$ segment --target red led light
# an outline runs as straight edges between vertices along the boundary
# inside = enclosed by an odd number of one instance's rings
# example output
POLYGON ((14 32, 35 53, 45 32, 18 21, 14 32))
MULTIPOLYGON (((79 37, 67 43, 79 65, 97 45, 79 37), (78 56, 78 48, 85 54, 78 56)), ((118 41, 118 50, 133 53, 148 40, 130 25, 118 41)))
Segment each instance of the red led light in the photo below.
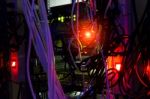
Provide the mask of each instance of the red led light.
POLYGON ((16 52, 11 52, 10 57, 10 67, 14 68, 17 67, 18 67, 18 53, 16 52))
POLYGON ((150 73, 150 62, 149 64, 150 61, 148 61, 148 63, 146 67, 146 74, 147 74, 149 81, 150 79, 150 75, 149 77, 150 73))
POLYGON ((117 63, 115 66, 116 70, 120 71, 121 69, 121 64, 117 63))
POLYGON ((11 67, 14 68, 17 66, 17 62, 16 61, 12 61, 11 63, 11 67))
POLYGON ((18 75, 19 61, 18 52, 14 50, 13 49, 10 53, 10 57, 9 64, 11 71, 11 76, 13 80, 17 80, 18 79, 18 75))

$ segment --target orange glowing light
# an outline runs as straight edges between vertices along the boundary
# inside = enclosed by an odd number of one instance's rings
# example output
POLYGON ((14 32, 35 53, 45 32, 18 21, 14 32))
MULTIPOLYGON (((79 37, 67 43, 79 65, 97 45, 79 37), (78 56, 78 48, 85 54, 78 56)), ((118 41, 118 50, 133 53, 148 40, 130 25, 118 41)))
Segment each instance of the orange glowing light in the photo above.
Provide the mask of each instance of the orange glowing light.
POLYGON ((85 34, 86 39, 87 38, 91 38, 92 35, 90 34, 92 33, 87 31, 85 34))
POLYGON ((122 67, 122 63, 121 65, 123 57, 118 55, 119 56, 108 56, 107 61, 108 68, 113 68, 117 70, 118 71, 120 71, 122 67))
POLYGON ((94 34, 96 33, 91 31, 85 30, 83 31, 82 31, 79 33, 80 37, 81 38, 79 38, 82 44, 86 46, 92 44, 94 44, 96 42, 94 41, 96 37, 95 38, 96 35, 94 34))
POLYGON ((97 32, 96 34, 97 27, 96 29, 97 26, 94 25, 94 27, 92 23, 91 25, 91 21, 87 20, 81 20, 79 23, 79 28, 78 32, 79 36, 79 39, 82 45, 82 46, 91 47, 96 44, 96 36, 97 32))

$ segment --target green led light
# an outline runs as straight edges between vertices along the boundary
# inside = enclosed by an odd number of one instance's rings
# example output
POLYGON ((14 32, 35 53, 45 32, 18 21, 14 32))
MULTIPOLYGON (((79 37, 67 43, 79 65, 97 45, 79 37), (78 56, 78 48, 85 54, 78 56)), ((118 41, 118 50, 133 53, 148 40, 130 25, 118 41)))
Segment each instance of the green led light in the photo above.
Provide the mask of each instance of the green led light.
POLYGON ((64 21, 65 20, 61 20, 62 24, 64 21))
POLYGON ((64 16, 61 16, 61 20, 65 19, 64 18, 64 16))
POLYGON ((60 19, 62 18, 58 17, 58 21, 62 20, 60 19))
POLYGON ((62 16, 61 17, 60 21, 63 22, 64 22, 64 18, 66 17, 62 16))
POLYGON ((61 40, 56 40, 56 46, 58 47, 62 47, 63 45, 63 44, 61 40))

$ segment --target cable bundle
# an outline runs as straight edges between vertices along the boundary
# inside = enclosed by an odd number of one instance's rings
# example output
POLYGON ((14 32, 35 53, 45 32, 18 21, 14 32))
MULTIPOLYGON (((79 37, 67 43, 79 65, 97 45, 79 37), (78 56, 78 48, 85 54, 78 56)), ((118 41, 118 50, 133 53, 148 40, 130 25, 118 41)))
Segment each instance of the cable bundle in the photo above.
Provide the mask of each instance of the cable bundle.
MULTIPOLYGON (((83 59, 81 53, 83 47, 79 38, 78 32, 79 26, 79 12, 80 8, 77 0, 77 18, 76 29, 72 18, 71 22, 73 37, 69 41, 69 43, 66 48, 70 55, 66 55, 68 64, 73 66, 73 71, 78 68, 82 72, 87 72, 91 78, 88 90, 84 95, 88 93, 96 90, 99 82, 102 89, 107 89, 107 99, 109 99, 110 94, 109 92, 111 87, 115 86, 118 83, 120 91, 123 95, 127 95, 135 98, 137 94, 142 93, 138 98, 144 95, 148 91, 150 86, 149 71, 144 71, 145 69, 149 70, 149 43, 144 44, 145 42, 149 42, 149 33, 145 30, 149 30, 149 13, 147 14, 147 18, 143 19, 142 20, 143 27, 139 26, 140 30, 138 29, 133 33, 129 39, 128 45, 127 46, 123 40, 124 33, 125 35, 128 30, 124 29, 118 19, 117 19, 120 13, 118 9, 118 0, 108 0, 104 11, 103 7, 100 12, 102 18, 98 19, 103 23, 99 23, 102 27, 103 38, 101 38, 103 40, 99 46, 98 52, 96 55, 92 55, 87 58, 83 59), (124 45, 124 51, 128 51, 122 54, 124 57, 124 62, 123 67, 121 72, 119 73, 114 69, 108 69, 107 67, 106 60, 109 55, 113 55, 115 49, 120 45, 124 45), (77 64, 71 48, 74 43, 78 49, 78 54, 81 62, 77 64), (117 74, 119 77, 114 84, 109 84, 117 74), (83 64, 86 69, 82 70, 83 64), (109 75, 113 75, 110 79, 109 75), (141 89, 138 93, 137 91, 141 89)), ((27 21, 30 34, 29 37, 29 44, 27 66, 29 84, 32 92, 33 98, 36 99, 32 86, 29 73, 29 62, 31 43, 33 43, 35 50, 44 69, 47 73, 49 77, 48 78, 48 97, 54 99, 59 99, 57 98, 65 99, 64 94, 59 82, 56 78, 55 66, 54 61, 54 56, 51 38, 50 32, 47 19, 44 1, 39 1, 39 8, 38 12, 35 8, 34 2, 31 3, 27 0, 23 0, 24 9, 23 10, 27 21)), ((96 13, 96 0, 89 0, 90 6, 87 12, 88 19, 93 26, 96 26, 94 20, 96 13)), ((75 0, 73 1, 71 16, 72 17, 74 13, 75 7, 75 0)), ((149 10, 148 5, 146 8, 148 12, 149 10)), ((95 39, 99 42, 100 38, 99 38, 95 39)), ((97 32, 101 32, 100 30, 97 32)), ((103 2, 103 0, 100 1, 103 2)), ((129 20, 124 20, 127 21, 129 20)))
POLYGON ((136 24, 136 28, 134 32, 131 35, 129 39, 127 49, 126 47, 127 52, 125 56, 124 57, 124 66, 122 70, 123 70, 122 74, 120 78, 119 83, 120 89, 122 93, 128 95, 129 97, 136 98, 144 98, 142 97, 148 98, 147 93, 149 92, 150 88, 149 70, 149 63, 150 59, 149 54, 150 49, 149 46, 150 43, 149 42, 150 35, 149 34, 149 29, 148 29, 150 25, 148 24, 150 23, 149 18, 150 20, 149 13, 149 4, 150 4, 149 0, 148 0, 142 17, 138 24, 136 24))
POLYGON ((27 64, 27 76, 29 84, 33 98, 34 99, 36 99, 36 95, 32 86, 31 79, 30 80, 29 62, 30 56, 31 44, 33 43, 36 53, 43 67, 45 72, 47 73, 48 79, 48 99, 65 99, 65 96, 62 89, 58 79, 56 77, 55 65, 54 60, 54 54, 53 49, 51 36, 48 23, 47 15, 45 7, 45 4, 43 0, 40 0, 39 3, 39 9, 35 9, 35 7, 34 0, 31 1, 33 2, 29 2, 29 0, 22 0, 23 10, 28 26, 29 30, 29 43, 28 47, 27 64))

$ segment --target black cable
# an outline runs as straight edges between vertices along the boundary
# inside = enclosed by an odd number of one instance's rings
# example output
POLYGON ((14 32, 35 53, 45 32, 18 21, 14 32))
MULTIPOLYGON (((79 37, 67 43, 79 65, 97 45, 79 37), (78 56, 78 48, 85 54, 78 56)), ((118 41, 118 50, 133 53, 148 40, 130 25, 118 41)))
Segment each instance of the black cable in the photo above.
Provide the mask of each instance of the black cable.
POLYGON ((147 0, 147 3, 142 16, 140 21, 139 22, 136 26, 136 29, 135 30, 131 35, 128 42, 129 42, 128 45, 129 43, 128 48, 128 52, 130 53, 132 51, 135 41, 136 36, 139 32, 141 28, 141 26, 146 16, 149 5, 149 0, 147 0))
POLYGON ((136 4, 135 0, 131 0, 133 12, 134 20, 135 24, 139 23, 138 22, 138 16, 136 8, 136 4))

